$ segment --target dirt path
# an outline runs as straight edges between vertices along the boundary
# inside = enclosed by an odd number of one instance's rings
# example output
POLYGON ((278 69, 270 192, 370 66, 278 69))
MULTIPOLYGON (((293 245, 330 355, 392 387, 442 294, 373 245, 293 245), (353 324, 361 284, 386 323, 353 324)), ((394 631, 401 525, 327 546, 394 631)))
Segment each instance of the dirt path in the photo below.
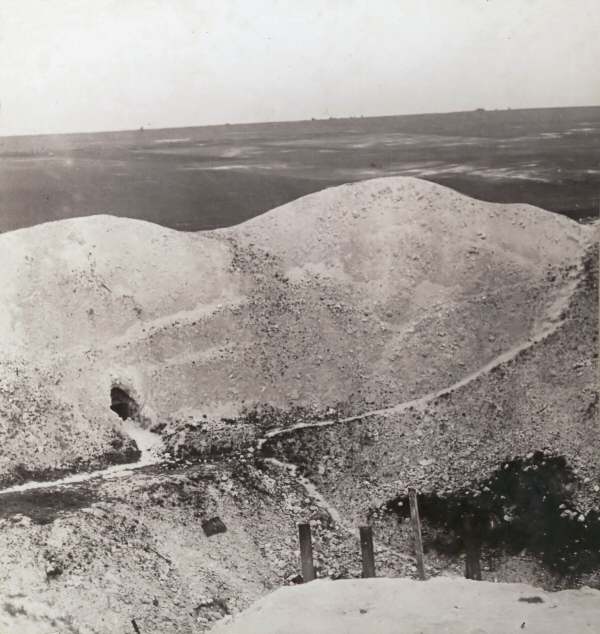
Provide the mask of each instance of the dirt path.
MULTIPOLYGON (((499 355, 483 366, 448 387, 432 392, 413 400, 403 402, 394 406, 370 411, 357 415, 341 419, 332 419, 299 423, 289 427, 270 430, 258 441, 256 446, 258 455, 264 449, 264 445, 275 438, 292 435, 298 431, 336 426, 362 420, 376 416, 385 416, 424 406, 442 396, 452 393, 476 380, 493 369, 515 358, 521 353, 539 343, 556 331, 562 322, 560 316, 568 306, 577 285, 579 267, 557 296, 537 335, 499 355)), ((0 490, 0 494, 25 492, 37 489, 45 489, 84 483, 96 478, 121 477, 134 470, 162 462, 162 442, 159 436, 141 428, 133 422, 125 421, 125 430, 136 442, 142 453, 141 458, 137 462, 117 465, 100 470, 75 474, 54 480, 44 481, 31 481, 0 490)), ((308 494, 319 502, 327 511, 335 522, 343 526, 341 515, 318 491, 314 484, 305 477, 298 474, 296 465, 271 458, 266 458, 269 462, 291 473, 304 487, 308 494)))
POLYGON ((111 466, 104 469, 73 474, 56 480, 31 481, 0 490, 0 495, 23 492, 39 489, 44 489, 83 483, 98 478, 108 478, 121 477, 134 470, 161 463, 163 446, 160 436, 142 428, 132 421, 126 419, 123 423, 123 431, 134 439, 141 452, 140 459, 133 463, 128 463, 111 466))
MULTIPOLYGON (((523 352, 540 343, 557 331, 564 320, 562 316, 569 305, 578 283, 578 275, 581 269, 581 264, 569 281, 557 295, 544 320, 540 322, 538 334, 502 353, 478 369, 468 374, 453 384, 440 390, 431 392, 421 397, 392 406, 341 419, 332 419, 299 423, 290 427, 271 430, 257 442, 257 453, 260 454, 268 442, 274 439, 292 435, 299 431, 337 426, 362 420, 376 416, 387 416, 403 412, 411 408, 420 408, 443 396, 448 395, 466 386, 496 368, 516 358, 523 352)), ((317 501, 340 527, 354 534, 355 529, 345 524, 338 509, 325 498, 310 480, 298 472, 298 467, 294 463, 281 461, 275 458, 265 458, 266 462, 290 473, 305 489, 308 495, 317 501)))
POLYGON ((464 387, 498 367, 516 358, 523 352, 540 343, 557 331, 563 321, 560 316, 568 307, 572 296, 577 286, 577 275, 575 274, 553 303, 549 314, 541 324, 538 334, 504 352, 476 370, 468 374, 453 384, 440 390, 428 393, 418 398, 389 407, 373 410, 346 418, 321 420, 313 422, 303 422, 289 427, 270 430, 257 442, 257 448, 260 452, 266 443, 275 438, 290 435, 302 430, 340 425, 362 420, 376 416, 385 416, 403 412, 411 408, 418 408, 428 404, 443 396, 448 395, 464 387))
MULTIPOLYGON (((268 432, 257 442, 257 454, 261 453, 268 442, 281 437, 290 436, 299 431, 331 427, 350 423, 376 416, 384 416, 404 412, 412 407, 417 408, 425 405, 444 395, 449 394, 469 384, 496 367, 513 359, 521 353, 551 335, 558 326, 558 324, 553 328, 549 328, 536 337, 510 349, 477 370, 471 373, 452 385, 441 390, 429 393, 419 398, 404 402, 391 407, 374 410, 350 417, 339 419, 331 419, 313 422, 305 422, 294 425, 287 428, 275 429, 268 432)), ((342 527, 354 533, 354 528, 345 526, 340 513, 331 503, 327 501, 314 484, 305 476, 298 473, 298 466, 291 462, 287 462, 274 458, 269 457, 264 459, 267 463, 291 474, 305 489, 308 495, 317 501, 328 513, 333 520, 342 527)))

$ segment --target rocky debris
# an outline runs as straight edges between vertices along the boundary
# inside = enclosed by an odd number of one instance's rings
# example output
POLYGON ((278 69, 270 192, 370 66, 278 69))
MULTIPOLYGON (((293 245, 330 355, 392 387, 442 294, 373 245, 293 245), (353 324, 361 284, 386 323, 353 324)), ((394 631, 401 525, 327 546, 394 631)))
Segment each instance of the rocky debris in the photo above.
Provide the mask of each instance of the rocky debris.
POLYGON ((185 418, 179 417, 175 419, 171 418, 160 432, 165 440, 165 451, 176 459, 183 459, 212 457, 249 447, 256 439, 257 431, 254 427, 242 421, 230 420, 208 420, 204 418, 199 419, 189 413, 185 418))
POLYGON ((202 527, 206 536, 210 537, 217 534, 226 532, 227 529, 221 518, 217 517, 213 517, 209 519, 202 522, 202 527))
MULTIPOLYGON (((73 508, 48 523, 20 527, 9 521, 0 533, 0 587, 26 588, 29 595, 44 600, 51 598, 54 605, 70 614, 74 624, 98 628, 95 632, 130 631, 133 617, 141 632, 188 633, 203 631, 228 612, 237 612, 274 587, 297 582, 299 570, 297 523, 309 520, 313 533, 315 562, 319 576, 335 578, 360 577, 361 569, 358 535, 336 524, 319 502, 310 495, 294 475, 274 469, 249 453, 220 456, 218 462, 154 467, 148 472, 139 471, 127 477, 98 482, 94 502, 88 508, 73 508), (219 528, 226 525, 228 530, 208 537, 203 527, 219 528), (110 617, 100 625, 97 616, 99 612, 110 617)), ((388 548, 376 548, 380 572, 395 575, 410 572, 411 559, 388 548)))
POLYGON ((31 517, 17 513, 10 517, 10 523, 18 527, 26 528, 31 526, 32 522, 31 517))
MULTIPOLYGON (((592 510, 585 515, 574 509, 572 495, 576 477, 564 458, 543 450, 504 462, 490 477, 457 490, 422 491, 419 503, 421 517, 424 523, 425 547, 447 553, 464 551, 469 540, 477 539, 480 548, 485 549, 489 557, 497 558, 502 555, 527 551, 548 569, 557 586, 579 583, 600 568, 600 561, 595 545, 600 539, 600 515, 592 510), (466 517, 470 518, 470 526, 463 524, 466 517)), ((397 516, 402 524, 410 515, 407 495, 399 495, 385 504, 385 511, 397 516)), ((408 527, 401 530, 411 532, 408 527)))
POLYGON ((0 339, 4 356, 0 364, 0 434, 3 444, 0 480, 7 483, 136 459, 135 450, 110 402, 115 385, 136 402, 136 418, 141 426, 167 429, 170 416, 178 433, 170 441, 176 454, 185 459, 186 445, 201 454, 247 442, 248 429, 215 430, 221 418, 235 419, 265 405, 281 411, 341 409, 347 415, 392 405, 448 385, 484 364, 500 352, 535 334, 566 285, 559 268, 575 265, 591 235, 588 227, 527 206, 509 205, 501 208, 417 179, 391 178, 351 184, 311 195, 234 228, 188 235, 137 221, 99 216, 61 221, 0 236, 0 265, 8 281, 0 290, 0 339), (206 414, 215 432, 178 426, 189 412, 206 414), (479 254, 465 258, 465 251, 475 244, 479 254))
POLYGON ((203 597, 193 609, 193 612, 197 623, 202 627, 207 627, 211 625, 215 622, 230 614, 226 599, 221 598, 207 597, 203 597))
MULTIPOLYGON (((93 495, 32 523, 12 499, 0 535, 0 586, 25 590, 72 616, 73 622, 105 632, 130 631, 133 618, 141 632, 184 633, 204 631, 227 611, 236 613, 273 588, 299 581, 297 522, 310 522, 318 576, 345 580, 362 575, 356 524, 373 524, 378 575, 415 576, 416 568, 409 541, 382 506, 409 486, 449 493, 475 484, 508 458, 545 448, 566 455, 576 477, 571 512, 585 519, 599 488, 596 435, 590 432, 597 407, 590 342, 597 336, 597 289, 593 265, 576 266, 589 238, 586 229, 557 216, 526 207, 489 205, 413 179, 392 179, 341 187, 300 201, 235 228, 193 236, 106 217, 69 221, 1 238, 0 263, 23 292, 3 286, 1 307, 13 306, 27 317, 15 333, 11 315, 0 314, 0 340, 5 344, 0 369, 0 435, 4 441, 0 475, 6 482, 132 457, 119 416, 110 410, 112 386, 125 385, 139 407, 138 423, 161 434, 170 456, 162 463, 96 483, 93 495), (46 269, 25 274, 19 254, 37 244, 46 269), (217 518, 228 529, 210 537, 201 529, 217 518), (50 300, 41 312, 35 298, 41 286, 50 300), (56 254, 57 243, 67 248, 69 267, 56 254), (476 245, 477 253, 465 258, 469 245, 476 245), (68 333, 55 326, 69 322, 68 333)), ((526 551, 486 567, 485 574, 537 578, 545 574, 526 551)), ((427 574, 462 573, 460 556, 426 552, 427 574)))
MULTIPOLYGON (((597 396, 593 360, 596 355, 590 343, 597 337, 597 267, 584 264, 575 277, 571 295, 565 297, 561 320, 541 338, 523 350, 454 389, 427 402, 325 427, 309 426, 272 438, 267 447, 271 456, 296 465, 341 512, 358 523, 367 516, 376 517, 377 506, 414 485, 424 493, 435 491, 442 496, 452 496, 458 489, 471 490, 474 497, 482 494, 475 484, 515 458, 532 459, 539 448, 545 456, 563 455, 573 474, 571 507, 575 521, 583 523, 594 518, 600 508, 597 437, 589 432, 595 428, 597 396), (575 363, 579 372, 574 373, 570 370, 575 363), (588 347, 579 344, 588 341, 588 347)), ((596 573, 588 569, 585 578, 592 584, 596 573)), ((577 538, 582 553, 586 552, 585 540, 577 538)), ((581 583, 582 579, 570 580, 563 575, 563 583, 581 583)), ((584 260, 597 258, 596 248, 584 260)), ((400 550, 411 544, 394 542, 400 550)), ((554 579, 548 585, 555 586, 558 580, 554 579)))
POLYGON ((46 563, 45 569, 46 577, 50 579, 57 577, 63 572, 61 565, 57 561, 51 560, 46 563))

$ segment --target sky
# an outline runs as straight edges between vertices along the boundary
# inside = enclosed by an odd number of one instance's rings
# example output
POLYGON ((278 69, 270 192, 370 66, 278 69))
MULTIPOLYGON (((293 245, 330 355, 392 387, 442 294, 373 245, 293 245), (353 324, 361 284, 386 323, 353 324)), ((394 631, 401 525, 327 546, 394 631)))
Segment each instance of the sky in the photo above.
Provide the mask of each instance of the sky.
POLYGON ((227 123, 469 110, 481 107, 489 109, 590 105, 600 105, 600 1, 589 0, 0 0, 0 135, 171 127, 227 123))

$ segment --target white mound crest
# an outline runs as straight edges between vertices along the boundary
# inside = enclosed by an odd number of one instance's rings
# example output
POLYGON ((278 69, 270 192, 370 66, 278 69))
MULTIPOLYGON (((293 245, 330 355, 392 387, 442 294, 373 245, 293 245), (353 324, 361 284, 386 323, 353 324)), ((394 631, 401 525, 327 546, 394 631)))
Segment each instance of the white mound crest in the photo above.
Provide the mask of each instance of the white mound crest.
POLYGON ((0 435, 5 449, 0 460, 0 477, 16 480, 33 470, 55 470, 100 459, 122 451, 120 419, 110 410, 110 390, 114 385, 126 390, 139 405, 141 423, 148 426, 178 416, 233 415, 262 402, 287 410, 292 404, 320 410, 345 402, 350 410, 368 402, 383 407, 444 387, 484 365, 502 351, 534 335, 541 324, 557 319, 556 306, 564 285, 561 270, 578 262, 590 237, 587 229, 561 216, 524 205, 500 205, 477 201, 437 185, 415 179, 389 178, 338 187, 305 197, 231 229, 193 234, 180 233, 144 222, 99 216, 57 222, 0 235, 0 346, 0 435))
POLYGON ((561 634, 565 632, 596 632, 600 621, 600 592, 588 588, 558 592, 550 594, 524 584, 503 584, 439 578, 425 582, 406 579, 382 579, 365 580, 317 581, 301 586, 283 588, 262 599, 228 623, 220 623, 210 630, 214 634, 346 634, 407 632, 425 634, 462 634, 469 632, 484 634, 500 634, 523 631, 535 634, 561 634))

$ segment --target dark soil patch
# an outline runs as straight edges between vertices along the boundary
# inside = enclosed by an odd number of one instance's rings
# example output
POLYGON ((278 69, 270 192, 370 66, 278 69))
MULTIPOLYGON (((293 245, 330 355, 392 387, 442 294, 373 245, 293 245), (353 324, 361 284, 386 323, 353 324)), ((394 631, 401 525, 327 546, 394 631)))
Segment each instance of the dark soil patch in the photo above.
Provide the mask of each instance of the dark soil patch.
MULTIPOLYGON (((501 553, 516 554, 524 550, 535 555, 547 568, 576 583, 578 576, 600 568, 600 515, 595 511, 583 514, 575 507, 572 498, 577 479, 564 458, 539 451, 522 458, 508 460, 489 478, 450 493, 440 494, 436 491, 419 495, 420 513, 424 523, 425 547, 455 556, 471 547, 493 554, 501 553)), ((388 502, 385 509, 403 521, 409 517, 408 497, 401 495, 388 502)))
POLYGON ((521 597, 517 600, 520 602, 524 602, 533 604, 537 604, 544 603, 544 601, 541 597, 537 596, 533 596, 531 597, 521 597))
POLYGON ((0 519, 9 519, 18 514, 30 517, 34 523, 42 525, 52 523, 59 515, 69 512, 78 510, 89 506, 99 499, 97 488, 89 483, 79 485, 44 489, 34 489, 29 491, 10 493, 0 495, 0 519))
POLYGON ((13 467, 11 473, 0 480, 0 490, 16 484, 23 484, 27 482, 48 482, 60 479, 67 476, 83 472, 89 472, 101 470, 111 466, 123 464, 133 464, 139 460, 141 453, 134 442, 125 447, 121 437, 116 436, 112 443, 113 448, 97 458, 90 460, 77 459, 63 467, 42 469, 20 463, 13 467))

